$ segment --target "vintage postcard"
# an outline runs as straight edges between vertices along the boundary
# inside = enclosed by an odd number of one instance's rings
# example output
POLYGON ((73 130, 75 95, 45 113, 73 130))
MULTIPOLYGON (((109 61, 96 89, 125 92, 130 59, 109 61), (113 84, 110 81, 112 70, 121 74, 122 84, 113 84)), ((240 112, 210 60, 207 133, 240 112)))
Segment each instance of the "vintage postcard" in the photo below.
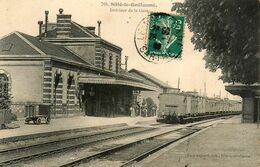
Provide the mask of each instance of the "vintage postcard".
POLYGON ((260 165, 259 157, 260 153, 259 132, 260 113, 259 54, 258 41, 259 1, 255 0, 244 1, 240 0, 149 0, 75 0, 0 0, 0 126, 0 166, 52 167, 65 166, 121 167, 126 166, 155 167, 256 167, 260 165))

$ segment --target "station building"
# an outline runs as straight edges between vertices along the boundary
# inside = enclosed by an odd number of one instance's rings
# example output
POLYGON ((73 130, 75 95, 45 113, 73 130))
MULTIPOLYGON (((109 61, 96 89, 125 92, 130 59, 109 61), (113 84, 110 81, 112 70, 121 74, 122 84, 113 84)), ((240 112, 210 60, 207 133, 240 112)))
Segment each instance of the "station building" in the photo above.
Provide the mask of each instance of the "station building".
POLYGON ((121 68, 121 56, 122 48, 100 37, 100 26, 101 22, 98 22, 98 34, 95 34, 95 27, 87 27, 74 22, 69 14, 64 14, 62 8, 57 15, 57 23, 48 23, 48 11, 45 12, 45 23, 39 20, 39 35, 35 37, 21 32, 13 32, 0 39, 0 80, 1 82, 0 87, 1 91, 7 91, 12 97, 12 112, 21 117, 25 116, 30 112, 40 112, 50 111, 52 117, 59 117, 79 115, 98 116, 103 116, 110 117, 130 115, 129 107, 135 103, 133 93, 137 91, 153 91, 157 89, 153 86, 148 84, 143 80, 121 68))
POLYGON ((142 98, 140 99, 152 98, 154 102, 157 106, 159 109, 159 95, 162 93, 176 93, 180 92, 180 90, 179 88, 175 88, 160 80, 152 75, 142 71, 136 69, 133 69, 129 70, 129 74, 130 73, 137 78, 141 79, 142 80, 148 85, 150 85, 156 88, 155 91, 141 91, 139 95, 142 98))

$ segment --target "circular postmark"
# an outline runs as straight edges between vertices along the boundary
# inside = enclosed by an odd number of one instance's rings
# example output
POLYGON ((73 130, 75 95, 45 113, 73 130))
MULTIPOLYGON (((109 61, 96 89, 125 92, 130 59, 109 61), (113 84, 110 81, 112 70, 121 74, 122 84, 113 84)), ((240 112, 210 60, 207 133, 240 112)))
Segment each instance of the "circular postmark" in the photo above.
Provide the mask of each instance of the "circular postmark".
POLYGON ((141 20, 137 26, 135 31, 134 40, 135 46, 139 55, 147 61, 155 63, 165 63, 170 61, 174 59, 181 58, 182 48, 182 44, 184 20, 184 16, 179 16, 171 15, 164 13, 151 13, 146 17, 141 20))

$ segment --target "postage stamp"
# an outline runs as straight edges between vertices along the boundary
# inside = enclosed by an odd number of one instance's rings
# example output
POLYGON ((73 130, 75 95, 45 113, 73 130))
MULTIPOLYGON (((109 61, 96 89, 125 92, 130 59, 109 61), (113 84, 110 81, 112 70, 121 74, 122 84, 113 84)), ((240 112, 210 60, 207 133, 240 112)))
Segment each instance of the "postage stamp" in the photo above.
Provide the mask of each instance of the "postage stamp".
POLYGON ((150 20, 148 32, 148 51, 147 49, 148 55, 166 56, 178 58, 181 54, 182 50, 183 24, 184 20, 184 16, 174 16, 163 13, 154 13, 150 15, 150 20))
POLYGON ((137 27, 135 34, 135 42, 136 48, 139 54, 147 61, 156 63, 167 62, 171 61, 172 59, 181 58, 182 48, 182 43, 184 28, 184 16, 177 16, 164 13, 151 13, 149 16, 141 20, 141 21, 137 27))

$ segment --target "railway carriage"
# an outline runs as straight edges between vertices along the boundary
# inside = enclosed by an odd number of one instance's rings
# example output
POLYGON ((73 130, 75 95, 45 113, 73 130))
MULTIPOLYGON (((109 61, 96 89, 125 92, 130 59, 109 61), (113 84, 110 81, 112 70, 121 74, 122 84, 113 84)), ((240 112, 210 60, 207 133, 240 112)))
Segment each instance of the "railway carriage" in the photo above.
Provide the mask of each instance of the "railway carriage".
POLYGON ((224 116, 232 115, 241 113, 241 109, 242 107, 241 102, 230 100, 226 98, 225 99, 215 98, 210 98, 198 95, 198 92, 183 92, 179 93, 163 93, 159 95, 159 102, 160 100, 159 111, 157 117, 157 122, 172 123, 186 123, 198 121, 224 116))

